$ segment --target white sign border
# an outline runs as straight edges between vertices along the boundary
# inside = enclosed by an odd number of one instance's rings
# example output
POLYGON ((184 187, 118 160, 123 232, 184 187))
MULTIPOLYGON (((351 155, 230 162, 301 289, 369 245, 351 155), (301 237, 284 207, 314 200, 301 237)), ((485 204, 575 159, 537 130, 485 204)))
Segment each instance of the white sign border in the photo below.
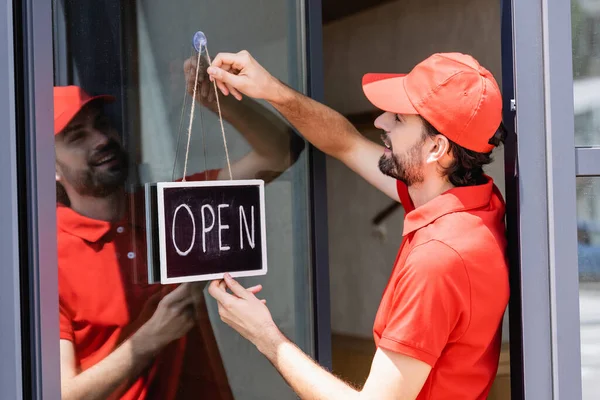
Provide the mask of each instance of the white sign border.
POLYGON ((188 187, 243 186, 258 186, 259 190, 260 222, 260 226, 262 238, 262 267, 260 270, 228 272, 234 278, 266 275, 268 270, 267 263, 267 249, 265 196, 264 189, 265 184, 263 180, 254 179, 252 180, 229 180, 207 181, 165 182, 157 182, 157 206, 160 258, 161 284, 168 284, 214 280, 223 279, 225 273, 206 274, 169 278, 167 276, 166 248, 164 204, 164 188, 188 187))

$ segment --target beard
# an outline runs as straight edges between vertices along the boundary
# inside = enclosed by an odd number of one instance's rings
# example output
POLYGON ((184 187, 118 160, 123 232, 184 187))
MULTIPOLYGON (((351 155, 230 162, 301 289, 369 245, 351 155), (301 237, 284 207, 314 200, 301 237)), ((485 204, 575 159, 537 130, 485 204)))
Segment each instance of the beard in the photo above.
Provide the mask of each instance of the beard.
POLYGON ((396 155, 392 152, 389 156, 385 154, 382 155, 379 161, 379 168, 382 173, 386 175, 401 181, 409 186, 423 182, 424 178, 422 169, 423 163, 421 157, 421 152, 424 140, 412 146, 403 156, 396 155))
POLYGON ((127 154, 118 143, 113 141, 107 144, 104 148, 93 153, 87 160, 99 159, 98 154, 114 154, 117 162, 109 168, 99 168, 90 161, 85 169, 77 169, 71 168, 57 161, 62 173, 64 179, 79 195, 95 197, 105 197, 122 188, 127 178, 128 168, 128 159, 127 154))

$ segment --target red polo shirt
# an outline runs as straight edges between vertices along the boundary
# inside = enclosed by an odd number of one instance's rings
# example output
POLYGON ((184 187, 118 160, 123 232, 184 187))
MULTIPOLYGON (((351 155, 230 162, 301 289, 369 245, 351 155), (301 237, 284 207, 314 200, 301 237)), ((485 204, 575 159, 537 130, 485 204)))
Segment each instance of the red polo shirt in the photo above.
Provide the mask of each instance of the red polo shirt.
MULTIPOLYGON (((131 196, 127 209, 136 211, 127 214, 120 223, 111 223, 85 217, 65 206, 57 205, 60 338, 74 342, 77 366, 83 372, 104 359, 151 316, 153 312, 143 313, 144 306, 150 297, 161 289, 161 285, 147 285, 145 228, 143 196, 131 196)), ((168 345, 131 386, 121 399, 185 399, 192 398, 233 399, 205 305, 199 311, 199 324, 185 337, 168 345)), ((193 175, 189 180, 204 178, 204 174, 193 175)), ((218 171, 211 171, 209 178, 214 180, 218 171)))
POLYGON ((398 182, 398 192, 406 213, 404 224, 403 241, 392 273, 381 302, 374 325, 374 338, 378 347, 413 357, 430 365, 432 369, 417 399, 486 399, 496 374, 501 344, 501 321, 509 299, 508 270, 505 249, 504 200, 490 177, 486 183, 478 186, 454 188, 415 209, 405 184, 398 182))

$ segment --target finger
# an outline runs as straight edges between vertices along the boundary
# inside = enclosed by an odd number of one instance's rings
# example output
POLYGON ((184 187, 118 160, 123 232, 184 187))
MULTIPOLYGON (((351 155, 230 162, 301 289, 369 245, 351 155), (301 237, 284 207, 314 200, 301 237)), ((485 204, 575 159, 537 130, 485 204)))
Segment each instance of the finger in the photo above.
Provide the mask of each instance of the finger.
POLYGON ((229 316, 229 314, 227 310, 222 304, 218 303, 218 313, 221 320, 223 322, 227 324, 228 324, 229 316))
POLYGON ((220 283, 223 281, 212 281, 209 287, 209 294, 217 301, 222 304, 226 302, 231 301, 233 296, 226 292, 226 290, 220 283))
POLYGON ((185 60, 183 67, 185 75, 189 74, 191 69, 194 68, 196 63, 194 59, 192 58, 185 60))
POLYGON ((217 79, 216 83, 218 87, 225 96, 229 95, 229 91, 226 84, 218 80, 217 79))
POLYGON ((239 101, 243 100, 242 99, 242 94, 236 89, 232 86, 228 84, 227 83, 227 87, 229 90, 230 94, 231 94, 239 101))
POLYGON ((236 89, 240 88, 240 87, 244 82, 244 78, 240 76, 226 71, 220 68, 210 67, 207 71, 212 78, 218 82, 216 83, 222 82, 236 89))
POLYGON ((189 294, 190 294, 188 285, 184 283, 184 284, 180 285, 170 293, 163 298, 163 301, 169 304, 174 304, 185 300, 190 298, 189 294))
POLYGON ((206 98, 208 96, 210 88, 210 83, 206 81, 203 81, 201 85, 201 94, 202 98, 206 98))
POLYGON ((234 295, 235 295, 241 298, 246 299, 251 295, 253 296, 254 295, 245 289, 245 288, 232 278, 230 274, 226 273, 224 276, 224 280, 227 285, 234 295))
POLYGON ((245 289, 254 294, 256 294, 262 290, 263 289, 262 285, 259 284, 245 289))
POLYGON ((191 290, 191 294, 193 298, 194 304, 198 305, 204 302, 204 294, 205 282, 200 282, 202 283, 197 283, 193 286, 191 290))
POLYGON ((221 67, 223 65, 230 65, 234 68, 239 69, 237 70, 242 70, 245 66, 247 59, 244 53, 241 52, 236 54, 232 53, 219 53, 213 60, 211 66, 217 67, 221 67))
POLYGON ((266 305, 267 301, 264 299, 259 300, 264 304, 266 305))

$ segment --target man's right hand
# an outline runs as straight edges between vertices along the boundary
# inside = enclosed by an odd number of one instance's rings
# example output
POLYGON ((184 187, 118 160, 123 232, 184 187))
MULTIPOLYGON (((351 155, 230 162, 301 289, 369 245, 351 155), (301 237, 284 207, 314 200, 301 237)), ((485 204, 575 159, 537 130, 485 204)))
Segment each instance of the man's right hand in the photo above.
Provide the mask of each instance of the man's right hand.
POLYGON ((216 80, 218 86, 221 92, 225 95, 231 94, 239 100, 242 98, 242 94, 259 99, 264 99, 271 102, 276 102, 280 101, 283 84, 279 80, 274 77, 251 56, 250 53, 244 50, 238 53, 221 53, 217 55, 210 66, 207 71, 211 80, 216 80))
POLYGON ((300 93, 285 85, 266 71, 246 50, 236 54, 226 53, 219 54, 211 64, 207 71, 211 80, 215 80, 224 95, 233 94, 236 98, 241 99, 241 93, 251 97, 267 100, 304 138, 321 151, 341 161, 395 201, 399 201, 396 180, 383 174, 378 167, 380 159, 385 149, 381 144, 373 142, 362 136, 354 126, 340 113, 300 93))
POLYGON ((137 350, 145 354, 154 354, 173 341, 182 337, 192 328, 195 322, 195 310, 194 303, 196 298, 193 294, 192 287, 190 283, 184 283, 162 298, 152 316, 136 333, 132 338, 137 344, 137 350))

